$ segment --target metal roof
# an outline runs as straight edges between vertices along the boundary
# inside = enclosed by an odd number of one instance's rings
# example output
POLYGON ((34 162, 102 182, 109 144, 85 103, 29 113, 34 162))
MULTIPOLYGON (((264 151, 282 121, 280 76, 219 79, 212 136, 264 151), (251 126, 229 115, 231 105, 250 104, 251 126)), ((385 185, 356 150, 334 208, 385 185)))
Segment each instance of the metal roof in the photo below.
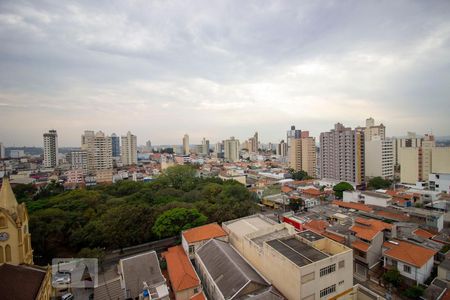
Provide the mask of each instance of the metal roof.
POLYGON ((286 239, 277 239, 267 242, 267 244, 276 250, 281 254, 290 260, 295 264, 300 267, 304 266, 323 259, 330 256, 322 252, 293 237, 286 239))
POLYGON ((235 294, 250 282, 253 283, 254 289, 255 290, 247 292, 252 292, 263 287, 267 287, 271 285, 263 278, 227 243, 219 240, 212 239, 197 250, 197 255, 218 287, 225 299, 232 299, 236 297, 244 296, 235 294))

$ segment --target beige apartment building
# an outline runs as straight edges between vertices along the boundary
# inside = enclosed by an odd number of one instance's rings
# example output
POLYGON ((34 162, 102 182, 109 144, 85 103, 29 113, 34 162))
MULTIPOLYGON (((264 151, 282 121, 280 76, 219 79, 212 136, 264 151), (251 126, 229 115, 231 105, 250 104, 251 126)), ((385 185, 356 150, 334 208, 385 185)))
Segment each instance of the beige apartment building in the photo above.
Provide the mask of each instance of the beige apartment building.
POLYGON ((353 254, 352 249, 325 237, 308 230, 299 233, 290 225, 285 223, 281 224, 276 223, 261 215, 254 215, 226 222, 221 225, 229 235, 229 241, 240 253, 247 260, 287 298, 307 300, 320 299, 327 299, 345 292, 353 287, 353 254))
POLYGON ((137 137, 134 135, 129 131, 128 130, 127 135, 121 137, 121 143, 122 141, 121 150, 121 158, 123 165, 127 166, 128 165, 136 165, 137 163, 137 137))
POLYGON ((183 137, 183 154, 186 155, 190 154, 189 137, 188 133, 187 135, 186 133, 183 137))
POLYGON ((58 146, 58 138, 56 130, 51 130, 47 133, 43 133, 44 152, 44 156, 43 165, 47 168, 53 168, 57 166, 58 166, 58 157, 59 153, 58 146))
POLYGON ((358 185, 364 182, 365 172, 364 141, 364 128, 357 128, 353 130, 338 122, 332 130, 320 134, 320 179, 329 179, 339 181, 346 181, 358 185))
POLYGON ((291 138, 290 148, 289 155, 289 167, 297 171, 301 170, 307 172, 311 177, 316 177, 316 166, 317 162, 315 137, 310 137, 308 131, 303 131, 300 138, 291 138))
POLYGON ((82 136, 81 149, 87 152, 87 157, 88 171, 94 174, 98 170, 112 169, 113 166, 112 161, 112 142, 111 137, 107 136, 101 131, 94 133, 94 131, 86 131, 82 136))
POLYGON ((367 119, 366 120, 366 126, 361 128, 364 132, 365 142, 370 141, 374 139, 385 139, 385 131, 386 131, 385 127, 382 123, 378 125, 375 125, 375 121, 373 118, 369 118, 367 119))
POLYGON ((224 159, 227 161, 231 162, 235 162, 239 161, 239 153, 240 145, 239 140, 235 139, 234 137, 230 137, 230 139, 224 141, 224 159))

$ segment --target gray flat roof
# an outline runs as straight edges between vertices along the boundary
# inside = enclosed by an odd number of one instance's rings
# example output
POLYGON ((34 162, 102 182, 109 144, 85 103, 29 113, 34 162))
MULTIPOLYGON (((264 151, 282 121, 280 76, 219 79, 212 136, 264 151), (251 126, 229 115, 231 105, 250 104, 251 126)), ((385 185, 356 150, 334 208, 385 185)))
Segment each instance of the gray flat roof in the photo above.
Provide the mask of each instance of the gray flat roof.
POLYGON ((257 244, 257 245, 262 246, 265 241, 274 240, 274 239, 286 237, 290 235, 288 229, 284 228, 283 229, 268 233, 268 234, 263 235, 256 237, 252 239, 251 240, 257 244))
POLYGON ((290 260, 298 266, 301 267, 323 259, 330 256, 314 248, 299 240, 294 237, 284 239, 278 239, 272 240, 267 242, 267 244, 276 250, 281 254, 290 260))
POLYGON ((305 230, 307 231, 304 231, 297 234, 303 238, 307 239, 309 241, 314 241, 319 240, 324 238, 323 236, 313 232, 309 230, 305 230))

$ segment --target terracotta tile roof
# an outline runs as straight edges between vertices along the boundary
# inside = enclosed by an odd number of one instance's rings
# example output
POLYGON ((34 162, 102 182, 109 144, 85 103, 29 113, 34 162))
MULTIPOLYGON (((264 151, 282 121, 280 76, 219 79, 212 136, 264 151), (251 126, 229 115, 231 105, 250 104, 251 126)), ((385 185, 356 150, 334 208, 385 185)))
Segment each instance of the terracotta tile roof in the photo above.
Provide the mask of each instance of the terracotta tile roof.
POLYGON ((200 281, 198 278, 194 269, 182 247, 183 246, 177 246, 167 249, 169 250, 163 254, 167 262, 167 268, 172 288, 175 292, 182 291, 187 289, 196 287, 200 285, 200 281))
POLYGON ((313 183, 316 180, 312 179, 308 179, 306 180, 297 180, 290 182, 291 184, 298 185, 304 185, 313 183))
POLYGON ((388 241, 383 243, 383 247, 389 248, 384 253, 384 255, 406 263, 414 266, 419 268, 423 266, 430 259, 438 252, 406 241, 394 240, 398 245, 392 243, 388 241))
POLYGON ((293 191, 293 189, 287 186, 282 186, 281 188, 281 192, 285 193, 289 193, 293 191))
POLYGON ((368 212, 372 212, 373 210, 373 209, 366 205, 361 203, 347 202, 345 202, 337 200, 333 200, 332 204, 339 205, 337 206, 343 207, 349 209, 353 209, 368 212))
POLYGON ((309 189, 304 189, 300 191, 302 192, 300 193, 309 195, 314 196, 319 196, 323 194, 324 194, 324 193, 317 189, 311 188, 307 188, 309 189))
POLYGON ((182 234, 188 243, 193 243, 204 240, 208 240, 212 238, 221 237, 226 236, 227 235, 225 231, 216 223, 213 223, 201 226, 186 230, 186 231, 182 232, 182 234))
POLYGON ((189 299, 191 300, 207 300, 205 295, 204 295, 203 291, 199 293, 194 295, 189 299))
POLYGON ((330 232, 324 231, 325 232, 321 233, 322 235, 335 241, 339 243, 345 243, 346 238, 341 236, 330 232))
POLYGON ((375 211, 375 214, 384 218, 389 219, 401 221, 408 221, 409 219, 409 217, 403 214, 386 211, 375 211))
POLYGON ((380 232, 387 229, 392 229, 392 225, 378 220, 372 219, 356 218, 355 223, 350 229, 351 231, 355 232, 357 237, 367 240, 371 240, 380 232))
POLYGON ((326 221, 322 220, 312 220, 309 222, 304 224, 303 227, 306 229, 308 229, 320 234, 323 233, 328 226, 330 224, 326 221))
POLYGON ((412 232, 416 235, 425 239, 430 239, 435 236, 435 235, 425 230, 419 228, 412 232))
POLYGON ((368 251, 370 245, 359 240, 354 241, 351 245, 352 247, 361 251, 366 252, 368 251))

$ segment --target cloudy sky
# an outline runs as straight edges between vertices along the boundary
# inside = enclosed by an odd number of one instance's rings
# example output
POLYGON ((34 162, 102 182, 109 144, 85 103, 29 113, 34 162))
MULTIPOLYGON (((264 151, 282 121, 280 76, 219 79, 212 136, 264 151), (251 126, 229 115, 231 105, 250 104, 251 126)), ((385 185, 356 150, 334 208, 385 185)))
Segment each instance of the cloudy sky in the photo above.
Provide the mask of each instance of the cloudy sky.
POLYGON ((139 145, 150 139, 153 144, 179 144, 184 133, 191 135, 191 143, 199 143, 203 136, 214 142, 233 135, 242 139, 250 137, 257 129, 263 142, 277 142, 284 137, 289 126, 293 124, 316 135, 331 128, 338 120, 348 126, 363 125, 366 118, 371 116, 386 125, 388 135, 404 135, 408 130, 423 133, 431 131, 437 135, 450 135, 450 1, 148 1, 40 1, 0 0, 0 141, 7 145, 42 145, 42 132, 52 128, 57 129, 61 146, 79 146, 81 133, 86 129, 125 134, 128 129, 138 136, 139 145))

